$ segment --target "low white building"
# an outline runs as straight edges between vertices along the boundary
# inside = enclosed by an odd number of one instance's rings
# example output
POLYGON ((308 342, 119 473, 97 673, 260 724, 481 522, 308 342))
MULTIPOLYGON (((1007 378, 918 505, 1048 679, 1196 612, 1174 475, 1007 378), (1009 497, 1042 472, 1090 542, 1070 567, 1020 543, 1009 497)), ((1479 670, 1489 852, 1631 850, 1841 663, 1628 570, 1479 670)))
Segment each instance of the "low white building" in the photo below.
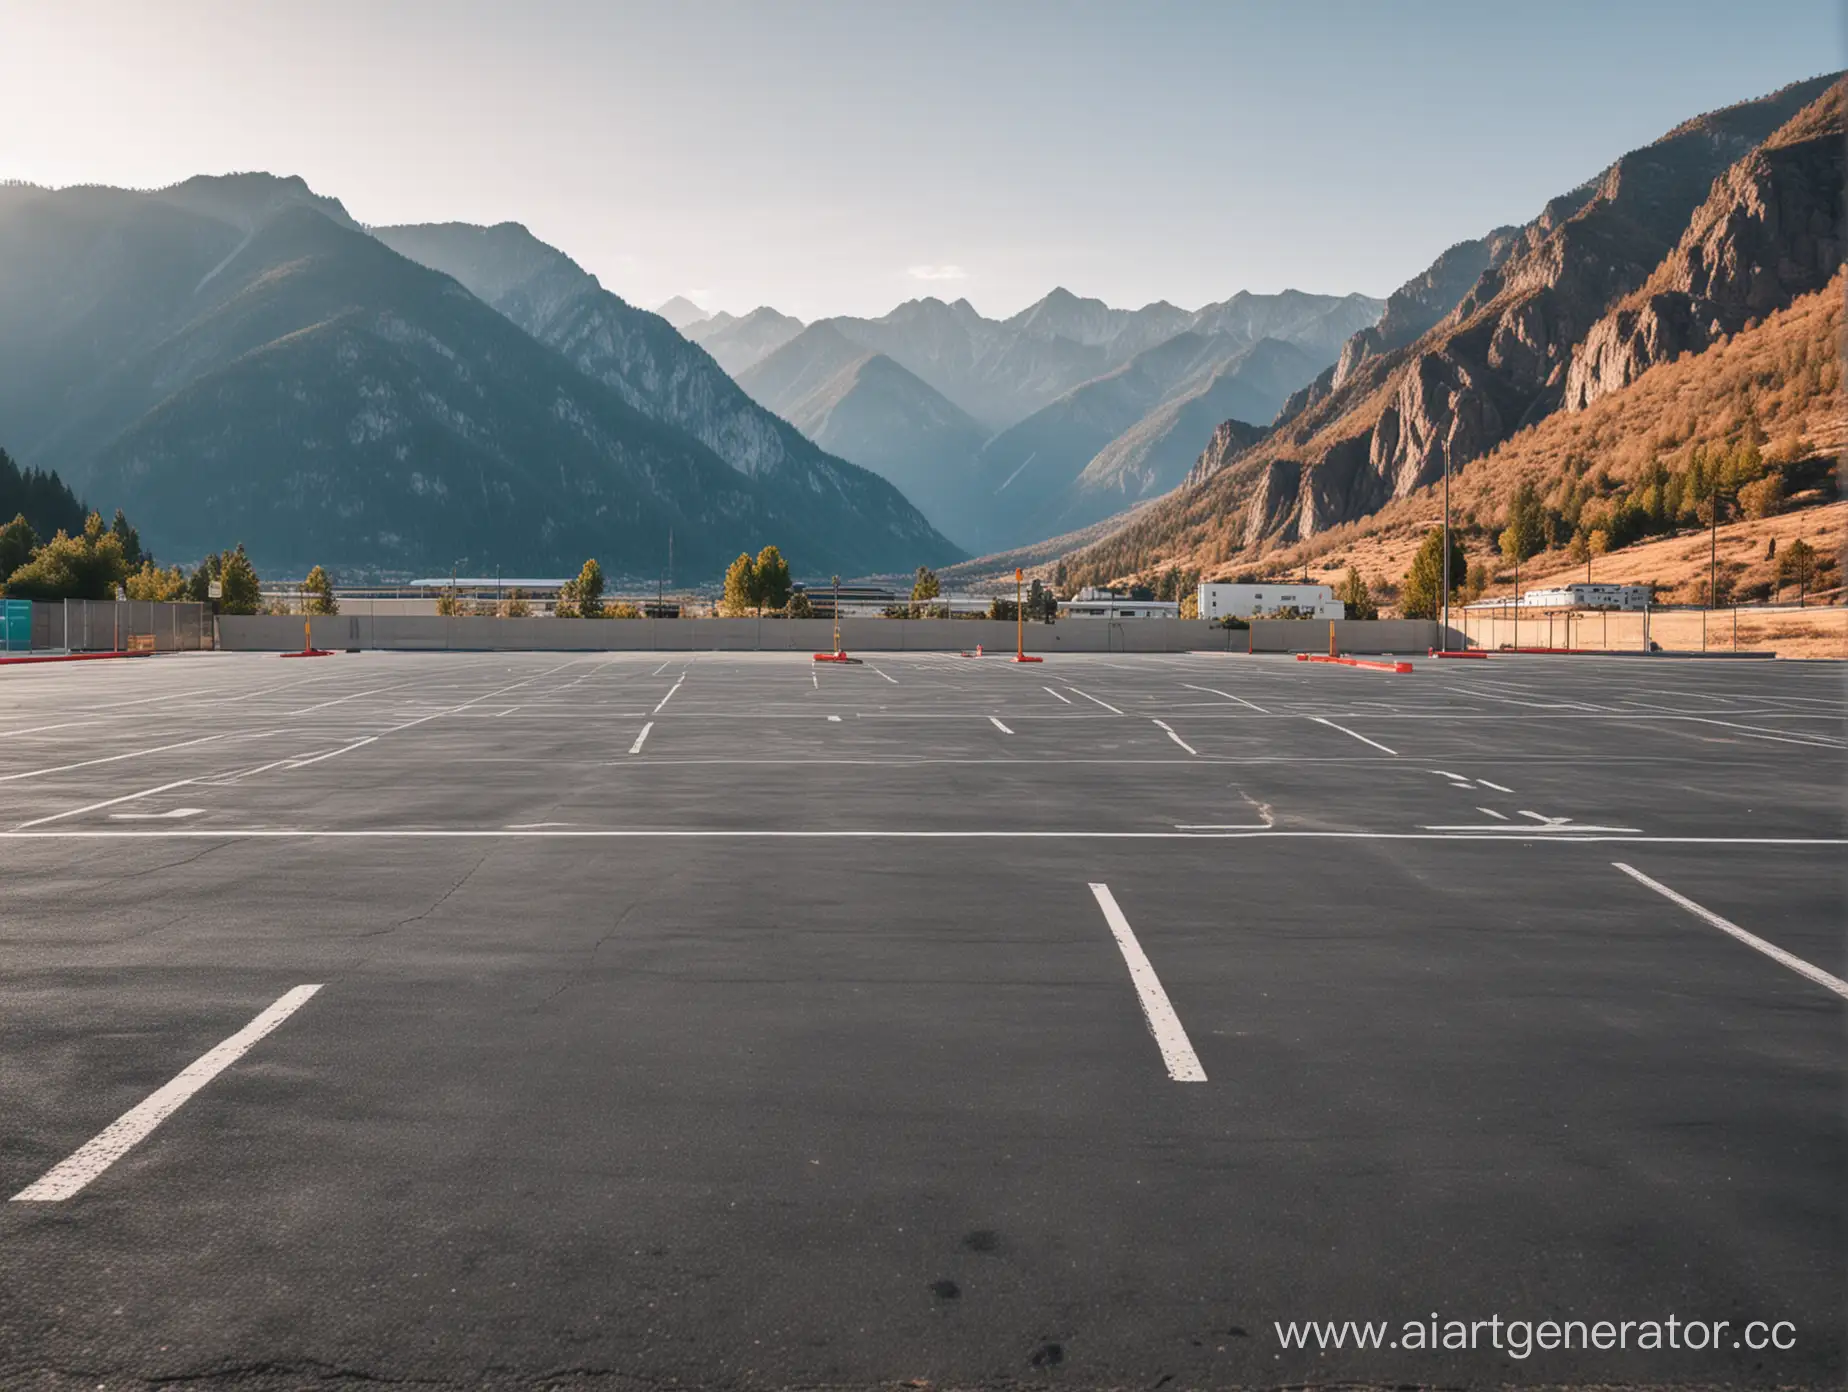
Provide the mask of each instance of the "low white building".
POLYGON ((1180 605, 1174 601, 1144 600, 1133 599, 1101 587, 1086 587, 1070 600, 1060 601, 1059 608, 1060 617, 1123 619, 1178 618, 1180 605))
POLYGON ((1650 607, 1652 595, 1649 585, 1576 583, 1560 587, 1531 590, 1521 595, 1519 606, 1550 609, 1567 609, 1641 611, 1650 607))
POLYGON ((1201 583, 1197 590, 1198 617, 1209 620, 1231 617, 1278 616, 1320 619, 1345 619, 1345 605, 1335 598, 1331 587, 1319 584, 1260 582, 1255 584, 1237 583, 1201 583))

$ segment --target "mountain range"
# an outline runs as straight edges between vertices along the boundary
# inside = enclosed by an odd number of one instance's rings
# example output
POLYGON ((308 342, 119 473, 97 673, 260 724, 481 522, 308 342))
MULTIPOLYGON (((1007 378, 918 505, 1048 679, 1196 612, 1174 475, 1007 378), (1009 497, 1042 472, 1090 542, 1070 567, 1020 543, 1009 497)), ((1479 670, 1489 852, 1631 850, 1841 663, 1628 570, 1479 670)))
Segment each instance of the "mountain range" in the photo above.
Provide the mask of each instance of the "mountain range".
POLYGON ((1841 295, 1846 79, 1825 75, 1685 122, 1548 203, 1530 222, 1454 246, 1389 298, 1380 322, 1353 335, 1327 369, 1289 399, 1270 431, 1216 433, 1180 488, 1072 557, 1073 575, 1102 580, 1179 562, 1211 569, 1364 526, 1375 516, 1429 516, 1423 499, 1449 469, 1465 494, 1491 505, 1524 479, 1560 494, 1608 496, 1670 457, 1686 468, 1695 449, 1744 449, 1781 434, 1779 468, 1799 481, 1839 443, 1839 412, 1814 344, 1796 339, 1828 316, 1795 313, 1812 298, 1841 295), (1736 347, 1726 360, 1761 363, 1752 373, 1697 370, 1701 357, 1736 347), (1649 374, 1676 363, 1678 404, 1668 405, 1649 374), (1588 411, 1598 414, 1595 455, 1571 422, 1588 411), (1596 464, 1597 486, 1581 483, 1596 464))
POLYGON ((684 575, 708 576, 739 552, 776 541, 799 570, 863 573, 955 559, 957 552, 888 482, 825 451, 755 403, 663 319, 625 304, 559 252, 515 227, 365 229, 300 180, 252 174, 197 178, 161 191, 0 186, 0 438, 24 464, 53 469, 83 493, 129 510, 150 547, 165 556, 192 558, 241 538, 263 565, 297 572, 318 561, 351 573, 464 568, 565 572, 594 555, 615 575, 659 575, 672 548, 684 575))
POLYGON ((823 446, 895 482, 949 538, 974 551, 1001 551, 1091 524, 1179 485, 1214 426, 1230 415, 1262 425, 1335 358, 1352 335, 1377 321, 1384 303, 1361 296, 1244 293, 1191 312, 1161 301, 1130 311, 1059 288, 1005 321, 983 317, 965 300, 913 299, 880 318, 837 317, 808 324, 764 306, 742 317, 714 314, 685 328, 753 397, 823 446))

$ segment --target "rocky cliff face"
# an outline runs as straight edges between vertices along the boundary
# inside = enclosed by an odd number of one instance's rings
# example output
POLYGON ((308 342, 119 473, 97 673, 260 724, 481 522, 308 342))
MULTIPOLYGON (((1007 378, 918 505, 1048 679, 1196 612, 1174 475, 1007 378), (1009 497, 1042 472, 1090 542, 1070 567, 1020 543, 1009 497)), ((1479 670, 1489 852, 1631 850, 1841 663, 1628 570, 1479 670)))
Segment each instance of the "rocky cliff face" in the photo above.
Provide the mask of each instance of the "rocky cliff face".
MULTIPOLYGON (((1326 394, 1285 420, 1263 449, 1250 452, 1239 467, 1267 467, 1266 454, 1299 467, 1268 471, 1266 485, 1253 493, 1246 534, 1294 539, 1355 519, 1440 478, 1447 463, 1457 469, 1563 404, 1573 355, 1612 306, 1639 289, 1683 237, 1718 179, 1826 92, 1834 79, 1824 77, 1686 123, 1649 146, 1625 155, 1590 183, 1554 199, 1519 232, 1497 231, 1450 267, 1433 264, 1422 296, 1417 281, 1401 300, 1401 320, 1409 328, 1426 306, 1450 291, 1475 257, 1485 267, 1452 310, 1407 346, 1393 347, 1385 339, 1351 344, 1344 380, 1327 377, 1326 394), (1299 479, 1294 507, 1283 508, 1275 495, 1293 472, 1299 479)), ((1832 244, 1824 234, 1815 239, 1819 251, 1832 244)), ((1211 486, 1230 487, 1222 474, 1211 486)))
POLYGON ((1698 351, 1827 284, 1843 261, 1842 191, 1848 171, 1845 149, 1848 85, 1839 82, 1787 126, 1718 179, 1674 249, 1642 286, 1597 322, 1574 353, 1566 378, 1565 409, 1578 410, 1632 383, 1642 372, 1685 351, 1698 351))
POLYGON ((1246 546, 1297 539, 1370 514, 1492 450, 1569 402, 1618 388, 1645 367, 1825 284, 1841 259, 1842 100, 1837 73, 1691 120, 1547 204, 1529 224, 1453 248, 1395 296, 1380 324, 1351 338, 1334 367, 1286 403, 1270 434, 1256 446, 1209 451, 1181 491, 1141 513, 1093 553, 1114 558, 1199 545, 1236 517, 1246 546))

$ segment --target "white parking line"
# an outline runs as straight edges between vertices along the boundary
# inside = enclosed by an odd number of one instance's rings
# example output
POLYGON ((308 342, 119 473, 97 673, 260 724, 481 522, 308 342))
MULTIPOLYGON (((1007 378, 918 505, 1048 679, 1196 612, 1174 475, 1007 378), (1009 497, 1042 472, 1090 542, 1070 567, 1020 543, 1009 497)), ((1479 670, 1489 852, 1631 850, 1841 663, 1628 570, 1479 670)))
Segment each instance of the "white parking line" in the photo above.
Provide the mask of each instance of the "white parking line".
POLYGON ((1184 683, 1182 685, 1188 689, 1214 694, 1248 707, 1260 713, 1269 714, 1265 709, 1244 698, 1222 690, 1184 683))
POLYGON ((891 677, 878 667, 867 664, 871 670, 884 679, 893 684, 898 684, 895 679, 891 677))
POLYGON ((23 831, 67 818, 121 804, 192 784, 196 780, 189 778, 175 781, 154 787, 24 822, 17 825, 14 830, 23 831))
POLYGON ((290 768, 299 768, 334 758, 377 741, 378 736, 369 736, 354 741, 341 747, 322 753, 288 762, 290 768))
POLYGON ((989 720, 994 726, 1003 733, 1011 735, 1013 731, 996 717, 990 715, 989 720))
POLYGON ((1508 819, 1505 814, 1490 808, 1478 806, 1475 810, 1501 821, 1507 821, 1508 819))
POLYGON ((1074 693, 1120 716, 1125 714, 1122 710, 1075 687, 1067 687, 1074 693))
POLYGON ((1848 999, 1848 983, 1736 925, 1625 863, 1613 862, 1613 866, 1627 875, 1715 927, 1793 971, 1843 998, 1848 999))
POLYGON ((1042 688, 1064 704, 1071 705, 1072 703, 1068 697, 1066 697, 1054 689, 1048 686, 1042 688))
POLYGON ((1485 779, 1476 780, 1483 786, 1507 794, 1513 794, 1512 789, 1485 779))
POLYGON ((91 767, 193 746, 226 738, 226 734, 221 733, 115 755, 100 757, 64 765, 4 775, 0 775, 0 783, 15 781, 91 767))
POLYGON ((1396 751, 1378 742, 1323 717, 1311 717, 1316 721, 1397 758, 1396 751))
POLYGON ((640 752, 647 737, 652 728, 653 721, 644 724, 628 752, 633 755, 640 752))
POLYGON ((684 674, 667 693, 654 709, 653 713, 659 713, 684 682, 684 674))
POLYGON ((318 983, 294 987, 233 1035, 221 1042, 25 1189, 13 1196, 12 1202, 55 1202, 71 1198, 144 1138, 207 1083, 256 1044, 322 988, 318 983))
POLYGON ((1166 732, 1169 738, 1191 755, 1198 756, 1198 751, 1186 742, 1165 722, 1156 718, 1153 723, 1166 732))
POLYGON ((1107 885, 1092 882, 1089 886, 1105 917, 1127 966, 1148 1026, 1157 1044, 1169 1077, 1176 1082, 1205 1082, 1207 1077, 1155 971, 1107 885))

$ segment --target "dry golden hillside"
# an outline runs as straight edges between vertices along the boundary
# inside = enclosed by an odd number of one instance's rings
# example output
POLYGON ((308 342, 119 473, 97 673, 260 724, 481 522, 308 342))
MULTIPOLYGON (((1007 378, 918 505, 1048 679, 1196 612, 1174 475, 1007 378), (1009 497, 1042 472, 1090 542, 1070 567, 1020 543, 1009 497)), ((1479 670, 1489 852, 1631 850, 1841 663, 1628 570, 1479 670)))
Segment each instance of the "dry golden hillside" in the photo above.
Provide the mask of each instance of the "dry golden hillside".
MULTIPOLYGON (((1824 590, 1841 587, 1842 511, 1835 462, 1848 442, 1839 357, 1844 283, 1840 274, 1832 284, 1703 352, 1655 367, 1626 388, 1577 413, 1555 413, 1459 471, 1451 481, 1452 515, 1472 564, 1481 561, 1493 575, 1490 595, 1513 580, 1495 544, 1509 501, 1525 481, 1550 503, 1590 518, 1642 495, 1654 476, 1685 475, 1696 462, 1752 449, 1787 492, 1774 516, 1741 519, 1720 529, 1737 547, 1762 550, 1772 537, 1804 535, 1819 549, 1824 590)), ((1135 578, 1149 578, 1174 566, 1220 579, 1247 572, 1338 578, 1351 565, 1390 588, 1402 577, 1424 529, 1441 516, 1441 489, 1434 486, 1388 505, 1377 514, 1286 547, 1243 552, 1232 548, 1236 527, 1196 550, 1156 555, 1135 578)), ((1666 600, 1692 599, 1691 587, 1706 576, 1673 559, 1690 543, 1671 534, 1636 541, 1594 561, 1598 575, 1660 583, 1666 600)), ((1584 570, 1570 561, 1563 543, 1525 564, 1521 581, 1584 570)), ((1731 591, 1748 600, 1769 582, 1769 568, 1741 565, 1731 591)))

